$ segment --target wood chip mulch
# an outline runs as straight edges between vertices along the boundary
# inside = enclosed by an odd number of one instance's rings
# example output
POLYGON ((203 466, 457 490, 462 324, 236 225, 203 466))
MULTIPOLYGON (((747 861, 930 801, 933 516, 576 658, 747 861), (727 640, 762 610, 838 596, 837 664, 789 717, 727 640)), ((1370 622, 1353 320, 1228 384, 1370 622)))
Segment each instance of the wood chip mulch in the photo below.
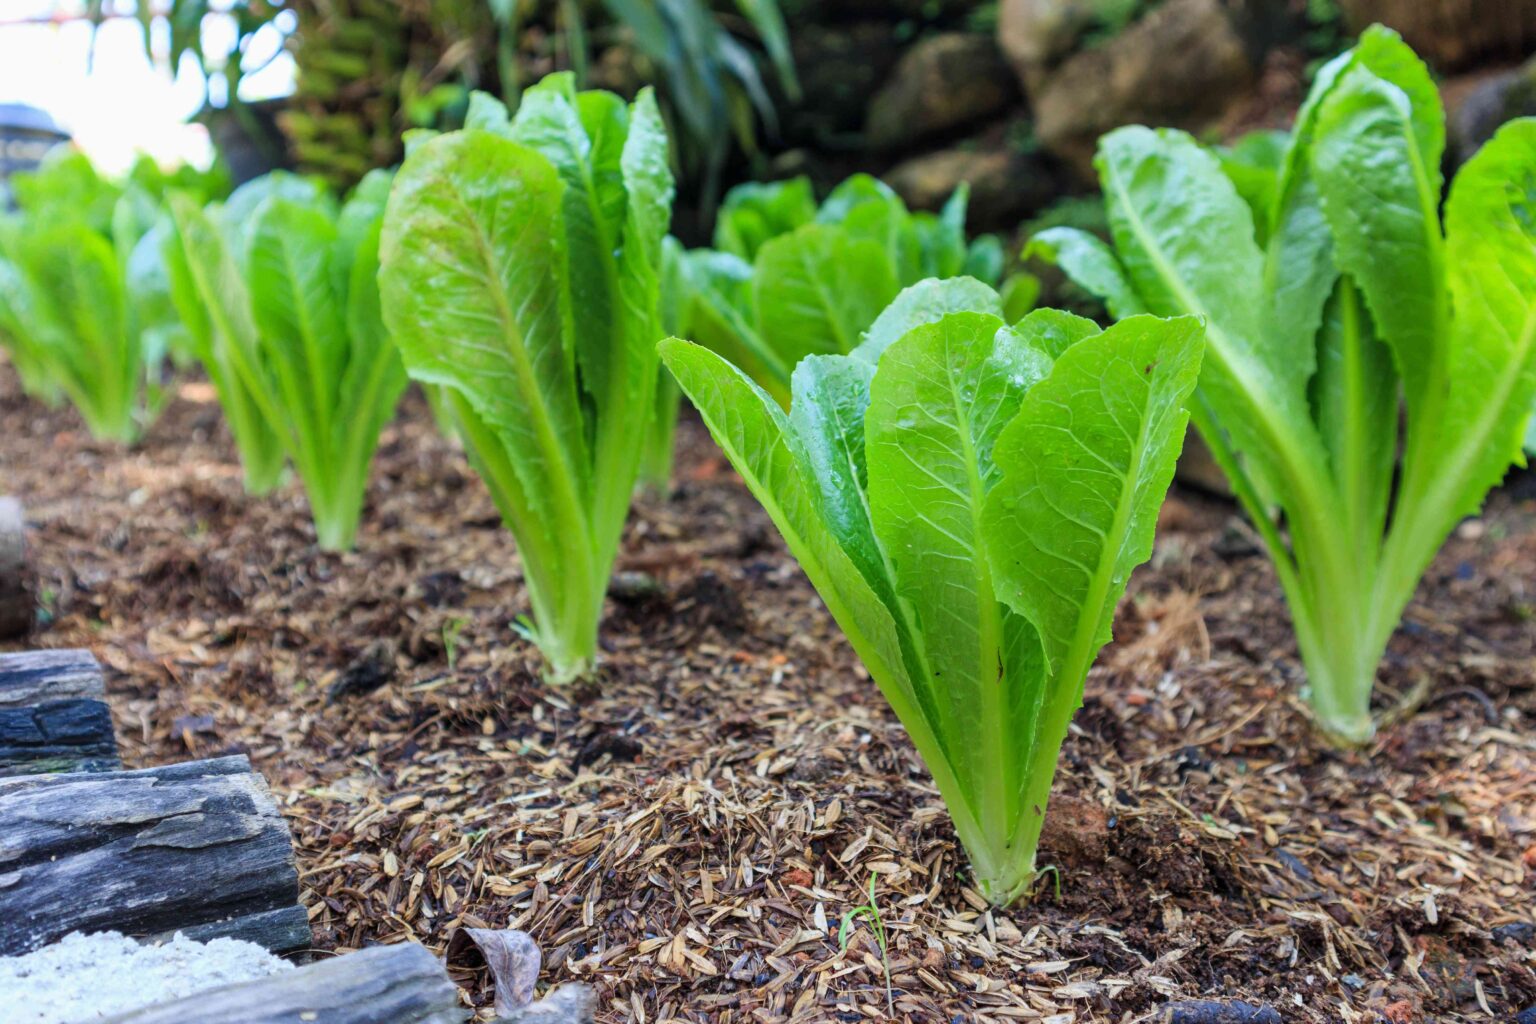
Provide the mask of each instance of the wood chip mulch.
MULTIPOLYGON (((48 623, 30 646, 90 646, 109 667, 109 688, 130 767, 244 751, 268 778, 294 829, 305 902, 322 950, 415 938, 440 951, 457 925, 524 927, 546 951, 545 980, 594 982, 604 1023, 1129 1021, 1156 1020, 1171 1000, 1248 1000, 1297 1023, 1509 1020, 1536 1000, 1536 484, 1519 477, 1446 547, 1393 645, 1380 685, 1383 704, 1429 680, 1424 707, 1360 754, 1331 751, 1309 730, 1286 613, 1265 560, 1227 504, 1182 491, 1167 506, 1154 562, 1139 573, 1064 753, 1041 859, 1057 867, 1032 900, 1000 913, 977 897, 937 795, 903 733, 765 518, 693 421, 684 423, 676 493, 638 505, 604 635, 607 659, 595 685, 550 690, 510 622, 527 610, 514 546, 459 451, 436 435, 424 404, 413 396, 382 444, 356 554, 318 553, 299 489, 248 499, 207 386, 190 383, 143 444, 127 453, 89 441, 75 417, 22 399, 10 370, 0 366, 0 486, 26 502, 48 623), (862 918, 843 949, 837 938, 843 916, 867 901, 871 877, 888 957, 862 918)), ((460 971, 465 997, 490 1019, 486 979, 460 971)))

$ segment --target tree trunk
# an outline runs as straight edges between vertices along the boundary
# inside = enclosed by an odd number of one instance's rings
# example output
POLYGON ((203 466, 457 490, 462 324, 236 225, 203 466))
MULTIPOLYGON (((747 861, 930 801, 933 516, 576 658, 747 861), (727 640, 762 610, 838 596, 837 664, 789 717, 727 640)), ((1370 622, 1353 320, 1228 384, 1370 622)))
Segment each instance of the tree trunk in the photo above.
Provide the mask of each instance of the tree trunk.
POLYGON ((0 497, 0 639, 13 638, 27 633, 33 625, 34 610, 30 579, 26 562, 24 515, 21 504, 14 498, 0 497))
POLYGON ((106 772, 120 768, 112 720, 105 698, 102 671, 93 654, 83 650, 52 650, 0 655, 0 777, 55 772, 106 772))
POLYGON ((408 943, 368 948, 253 981, 225 986, 109 1019, 108 1024, 290 1024, 299 1020, 337 1024, 461 1024, 468 1016, 458 1001, 457 989, 441 963, 421 945, 408 943))
POLYGON ((312 940, 306 915, 297 901, 298 887, 290 834, 260 776, 239 756, 127 772, 34 776, 0 779, 0 930, 0 957, 25 953, 77 931, 116 930, 134 936, 154 936, 179 931, 202 940, 225 935, 255 942, 278 953, 306 948, 312 940))
POLYGON ((1536 43, 1536 0, 1341 0, 1349 30, 1357 33, 1376 21, 1397 30, 1424 59, 1442 71, 1458 70, 1483 60, 1521 60, 1536 43))

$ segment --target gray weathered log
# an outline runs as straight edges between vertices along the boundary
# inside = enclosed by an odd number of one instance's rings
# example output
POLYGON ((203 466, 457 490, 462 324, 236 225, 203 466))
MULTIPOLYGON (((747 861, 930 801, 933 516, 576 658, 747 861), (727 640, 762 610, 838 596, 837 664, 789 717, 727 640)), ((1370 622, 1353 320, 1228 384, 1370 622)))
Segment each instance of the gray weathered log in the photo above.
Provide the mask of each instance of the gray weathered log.
POLYGON ((309 964, 296 970, 253 981, 226 986, 111 1018, 106 1024, 292 1024, 305 1020, 330 1024, 461 1024, 468 1016, 443 965, 427 949, 415 943, 398 945, 374 947, 309 964))
POLYGON ((0 780, 0 949, 0 956, 24 953, 76 931, 116 930, 136 937, 181 930, 204 938, 219 935, 247 938, 279 953, 306 948, 312 941, 306 916, 298 901, 298 887, 290 834, 263 781, 243 755, 129 772, 28 776, 0 780))
POLYGON ((0 497, 0 639, 14 638, 28 632, 32 627, 35 615, 30 572, 26 559, 25 526, 22 506, 15 498, 0 497))
POLYGON ((95 657, 87 650, 46 650, 0 655, 0 777, 55 772, 100 772, 118 770, 120 764, 110 711, 105 701, 103 673, 95 657))
POLYGON ((33 705, 53 700, 74 699, 104 700, 105 694, 103 673, 100 664, 90 651, 82 649, 56 649, 0 654, 0 709, 33 705))

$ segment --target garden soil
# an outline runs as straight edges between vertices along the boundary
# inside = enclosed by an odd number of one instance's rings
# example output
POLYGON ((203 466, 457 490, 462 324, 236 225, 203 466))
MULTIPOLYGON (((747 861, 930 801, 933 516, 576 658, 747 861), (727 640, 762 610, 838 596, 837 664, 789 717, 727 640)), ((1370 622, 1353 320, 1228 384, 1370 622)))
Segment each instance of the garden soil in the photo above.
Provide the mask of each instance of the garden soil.
MULTIPOLYGON (((604 631, 602 676, 589 685, 551 690, 512 622, 528 610, 514 545, 459 450, 436 434, 424 403, 412 395, 381 445, 356 554, 319 553, 297 485, 268 498, 248 498, 209 387, 190 382, 140 447, 126 452, 90 441, 75 416, 22 399, 11 370, 0 366, 0 487, 26 502, 46 622, 30 645, 91 647, 103 661, 126 764, 136 767, 243 751, 267 777, 295 832, 304 906, 326 951, 416 938, 439 952, 458 925, 526 928, 543 946, 546 980, 595 984, 603 1023, 1153 1021, 1180 1000, 1244 1000, 1296 1023, 1510 1020, 1536 999, 1536 480, 1519 475, 1447 544, 1393 642, 1378 687, 1383 707, 1426 687, 1419 710, 1360 752, 1333 751, 1310 729, 1284 603, 1251 533, 1223 501, 1176 489, 1164 512, 1154 561, 1138 573, 1064 749, 1041 858, 1054 869, 1031 899, 998 912, 977 897, 937 793, 898 724, 769 523, 695 421, 684 421, 674 493, 637 505, 604 631), (842 918, 872 899, 888 954, 863 915, 839 944, 842 918)), ((487 979, 461 970, 464 998, 490 1017, 487 979)))

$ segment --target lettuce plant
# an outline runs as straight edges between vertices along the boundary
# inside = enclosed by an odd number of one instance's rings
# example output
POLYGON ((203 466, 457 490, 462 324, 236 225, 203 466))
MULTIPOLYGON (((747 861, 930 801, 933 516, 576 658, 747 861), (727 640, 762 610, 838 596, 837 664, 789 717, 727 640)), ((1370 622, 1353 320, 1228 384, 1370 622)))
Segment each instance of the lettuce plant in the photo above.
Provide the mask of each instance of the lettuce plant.
POLYGON ((783 402, 789 399, 790 375, 800 359, 809 354, 846 354, 858 344, 861 335, 902 288, 924 279, 970 276, 996 287, 1003 272, 1003 254, 996 237, 982 236, 967 244, 964 228, 969 189, 961 185, 939 214, 911 212, 889 186, 862 173, 844 181, 817 207, 806 179, 740 185, 728 194, 717 219, 713 249, 692 250, 682 257, 678 280, 689 302, 688 336, 727 357, 783 402))
POLYGON ((568 682, 593 670, 603 602, 654 413, 660 319, 660 271, 673 194, 665 127, 649 89, 630 106, 606 91, 577 92, 570 74, 553 75, 525 93, 515 119, 484 96, 472 108, 467 130, 416 140, 397 177, 384 222, 381 281, 384 315, 414 380, 442 386, 452 402, 462 442, 517 541, 533 610, 525 634, 543 651, 551 682, 568 682))
POLYGON ((165 357, 180 335, 163 274, 156 273, 155 248, 161 233, 158 195, 138 179, 147 177, 141 166, 124 184, 101 178, 83 155, 67 151, 35 172, 18 175, 14 184, 19 210, 0 219, 0 344, 7 349, 28 392, 50 403, 67 396, 96 438, 126 443, 136 440, 158 413, 167 394, 164 384, 165 357))
POLYGON ((203 205, 199 196, 172 192, 167 203, 170 227, 160 250, 173 301, 194 359, 203 366, 214 389, 242 462, 245 490, 252 495, 268 494, 280 485, 288 457, 281 432, 282 418, 271 415, 277 406, 255 354, 259 346, 244 277, 249 236, 255 212, 267 199, 276 198, 329 209, 329 195, 317 181, 277 171, 242 185, 223 202, 203 205), (238 297, 239 301, 226 301, 225 295, 238 297))
POLYGON ((1268 547, 1289 605, 1318 723, 1340 742, 1366 743, 1375 731, 1369 703, 1378 664, 1408 602, 1441 543, 1462 516, 1473 513, 1517 457, 1536 388, 1536 120, 1511 122, 1459 172, 1442 211, 1444 120, 1437 91, 1426 69, 1394 33, 1377 27, 1321 71, 1285 145, 1217 155, 1180 132, 1127 127, 1103 138, 1097 159, 1114 247, 1072 230, 1047 231, 1033 243, 1083 285, 1103 296, 1115 316, 1195 314, 1208 323, 1208 355, 1192 415, 1268 547))
POLYGON ((901 293, 850 355, 808 355, 794 370, 789 412, 744 372, 702 346, 670 338, 662 344, 663 358, 733 464, 763 506, 911 736, 948 807, 983 895, 1004 906, 1028 890, 1036 876, 1035 850, 1061 745, 1130 574, 1151 552, 1156 517, 1178 456, 1204 344, 1198 320, 1133 317, 1103 332, 1089 320, 1041 309, 1009 327, 998 294, 972 278, 923 282, 901 293))
MULTIPOLYGON (((846 353, 900 289, 924 279, 968 275, 996 287, 1002 277, 1005 256, 998 238, 986 234, 968 242, 964 230, 969 186, 961 185, 938 214, 909 211, 898 195, 880 180, 861 173, 840 184, 818 208, 808 178, 738 185, 728 193, 717 218, 712 248, 669 251, 666 293, 673 316, 667 332, 690 338, 726 356, 787 405, 790 375, 797 360, 810 353, 846 353)), ((678 393, 665 374, 657 391, 657 414, 643 479, 659 489, 670 475, 678 393)), ((1033 307, 1039 283, 1028 274, 1015 274, 1004 283, 1006 316, 1013 322, 1033 307)))
POLYGON ((182 251, 173 276, 181 281, 185 303, 202 308, 187 310, 199 348, 238 439, 242 437, 249 479, 254 468, 264 476, 290 458, 302 479, 321 548, 344 551, 354 544, 373 453, 407 383, 401 360, 383 324, 378 286, 379 238, 390 179, 386 172, 372 172, 339 210, 324 192, 303 179, 275 178, 234 193, 225 207, 206 212, 184 202, 173 205, 182 251))

